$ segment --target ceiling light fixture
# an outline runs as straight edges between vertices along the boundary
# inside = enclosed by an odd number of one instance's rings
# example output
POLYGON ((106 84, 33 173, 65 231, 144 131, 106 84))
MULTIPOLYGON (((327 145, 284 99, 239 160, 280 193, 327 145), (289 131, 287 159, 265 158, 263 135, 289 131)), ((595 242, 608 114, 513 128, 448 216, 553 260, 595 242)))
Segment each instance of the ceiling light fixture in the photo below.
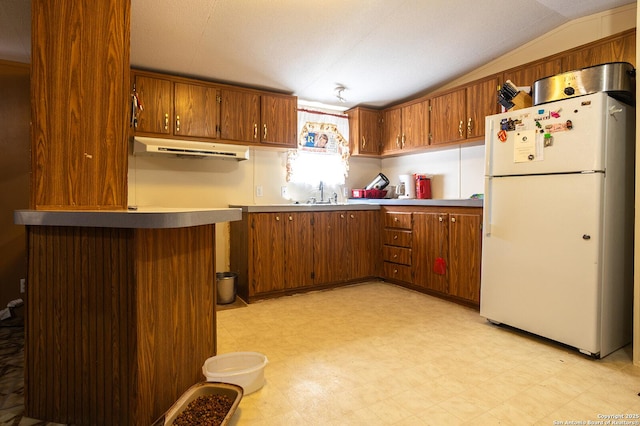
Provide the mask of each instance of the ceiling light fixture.
POLYGON ((339 101, 339 102, 344 103, 346 102, 346 100, 342 95, 342 93, 345 89, 345 87, 341 85, 340 85, 335 88, 336 96, 339 101))

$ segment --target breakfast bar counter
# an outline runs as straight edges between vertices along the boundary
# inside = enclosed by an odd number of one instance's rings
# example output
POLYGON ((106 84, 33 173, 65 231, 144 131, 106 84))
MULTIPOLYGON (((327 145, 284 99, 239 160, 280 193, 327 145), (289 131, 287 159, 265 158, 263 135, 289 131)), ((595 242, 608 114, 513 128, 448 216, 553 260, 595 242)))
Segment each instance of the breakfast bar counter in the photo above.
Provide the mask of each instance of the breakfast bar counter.
POLYGON ((25 355, 25 414, 33 418, 67 424, 151 424, 175 402, 180 395, 192 385, 204 379, 201 368, 206 359, 216 354, 216 337, 214 247, 215 223, 240 220, 241 209, 187 209, 141 208, 137 210, 99 211, 73 210, 23 210, 15 212, 15 223, 26 225, 29 255, 26 298, 25 355))

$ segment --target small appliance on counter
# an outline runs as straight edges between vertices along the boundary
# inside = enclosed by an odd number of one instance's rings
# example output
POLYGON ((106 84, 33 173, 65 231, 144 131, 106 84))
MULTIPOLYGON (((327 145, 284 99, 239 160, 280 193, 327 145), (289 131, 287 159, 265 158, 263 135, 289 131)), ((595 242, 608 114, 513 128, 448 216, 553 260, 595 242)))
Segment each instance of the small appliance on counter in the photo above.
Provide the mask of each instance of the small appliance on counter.
POLYGON ((415 190, 416 198, 421 199, 432 199, 431 186, 431 177, 427 175, 423 174, 415 174, 415 190))
POLYGON ((367 190, 375 189, 382 190, 389 185, 389 180, 383 173, 379 173, 365 188, 367 190))
POLYGON ((415 198, 415 180, 412 174, 404 174, 403 175, 399 175, 399 179, 400 183, 396 188, 396 193, 399 199, 411 199, 415 198))
POLYGON ((383 173, 379 173, 364 189, 352 189, 352 198, 373 198, 377 199, 384 198, 387 194, 388 191, 384 189, 389 185, 389 180, 383 173))

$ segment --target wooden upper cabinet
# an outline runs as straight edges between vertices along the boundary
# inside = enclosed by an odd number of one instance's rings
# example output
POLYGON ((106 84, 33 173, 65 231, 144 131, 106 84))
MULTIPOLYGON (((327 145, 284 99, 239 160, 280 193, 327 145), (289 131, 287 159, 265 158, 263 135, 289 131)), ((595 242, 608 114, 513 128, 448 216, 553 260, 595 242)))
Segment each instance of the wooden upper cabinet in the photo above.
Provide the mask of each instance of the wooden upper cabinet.
POLYGON ((261 143, 279 145, 293 147, 297 147, 297 97, 285 95, 268 95, 262 94, 260 98, 260 115, 261 119, 260 140, 261 143))
POLYGON ((466 99, 466 109, 467 113, 466 128, 466 139, 472 139, 484 137, 485 131, 485 117, 499 112, 499 105, 497 101, 497 95, 498 87, 500 83, 498 77, 496 76, 473 84, 467 88, 466 99))
POLYGON ((610 62, 628 62, 635 66, 636 58, 636 35, 634 29, 615 36, 606 38, 574 50, 563 56, 562 68, 562 72, 565 72, 610 62))
POLYGON ((429 101, 425 100, 406 105, 402 107, 402 125, 401 148, 406 149, 416 148, 428 145, 429 141, 428 137, 429 133, 429 101))
POLYGON ((499 77, 496 75, 474 82, 462 87, 431 98, 431 144, 459 143, 474 140, 481 140, 484 136, 485 117, 499 112, 497 100, 497 93, 499 82, 499 77))
POLYGON ((385 154, 401 152, 405 150, 409 151, 416 148, 427 146, 429 139, 429 100, 423 100, 416 102, 406 103, 383 111, 383 153, 385 154))
POLYGON ((258 93, 247 91, 229 89, 225 88, 220 90, 221 101, 220 104, 220 135, 223 140, 250 142, 260 142, 260 97, 258 93))
POLYGON ((383 128, 382 135, 383 133, 382 147, 383 153, 389 153, 396 152, 401 150, 401 137, 402 131, 401 124, 402 126, 401 117, 402 111, 400 107, 397 107, 384 110, 382 114, 383 118, 383 128))
POLYGON ((135 128, 135 132, 163 134, 168 135, 173 134, 173 92, 172 87, 173 83, 170 80, 148 76, 134 75, 133 83, 142 107, 137 114, 137 124, 135 128))
POLYGON ((503 82, 510 80, 515 86, 519 87, 532 86, 535 81, 542 78, 558 74, 558 73, 562 72, 562 59, 558 57, 552 59, 536 61, 504 72, 503 75, 503 82))
POLYGON ((217 97, 217 91, 215 87, 202 85, 191 84, 176 82, 174 87, 175 95, 174 134, 179 135, 196 137, 217 138, 218 119, 219 115, 217 97))
POLYGON ((431 99, 431 144, 438 144, 461 141, 466 138, 466 89, 463 88, 442 94, 431 99))
POLYGON ((381 127, 382 116, 380 111, 359 107, 347 111, 349 122, 350 156, 378 155, 382 144, 382 125, 381 127))

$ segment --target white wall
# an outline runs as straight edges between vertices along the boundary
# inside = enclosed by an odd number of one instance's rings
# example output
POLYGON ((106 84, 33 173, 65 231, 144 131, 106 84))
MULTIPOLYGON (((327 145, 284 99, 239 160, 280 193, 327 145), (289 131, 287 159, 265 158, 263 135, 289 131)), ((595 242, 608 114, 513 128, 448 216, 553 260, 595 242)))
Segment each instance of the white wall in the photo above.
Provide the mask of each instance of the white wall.
POLYGON ((392 185, 399 183, 398 176, 402 174, 409 174, 418 173, 431 175, 432 198, 443 199, 469 198, 472 194, 483 193, 484 145, 468 147, 459 147, 400 157, 395 157, 382 160, 382 171, 390 180, 392 185))

